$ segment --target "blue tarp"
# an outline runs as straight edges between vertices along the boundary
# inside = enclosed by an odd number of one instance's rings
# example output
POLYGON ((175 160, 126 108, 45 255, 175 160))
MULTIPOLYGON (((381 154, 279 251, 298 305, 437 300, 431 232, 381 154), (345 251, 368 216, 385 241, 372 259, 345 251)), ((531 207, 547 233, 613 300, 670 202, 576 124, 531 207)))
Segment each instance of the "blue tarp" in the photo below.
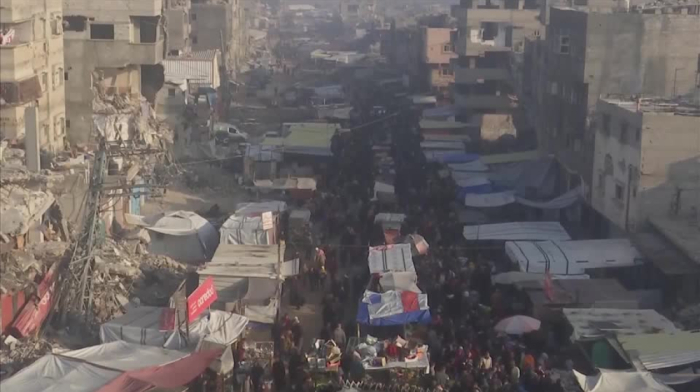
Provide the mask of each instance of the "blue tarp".
POLYGON ((359 302, 358 311, 356 321, 361 324, 375 326, 391 326, 404 325, 413 323, 424 324, 431 324, 431 315, 429 310, 422 310, 404 313, 383 318, 377 318, 370 320, 369 315, 368 304, 361 301, 359 302))
POLYGON ((457 199, 461 201, 465 198, 467 194, 486 194, 494 192, 494 187, 489 183, 486 184, 466 187, 456 187, 457 193, 457 199))

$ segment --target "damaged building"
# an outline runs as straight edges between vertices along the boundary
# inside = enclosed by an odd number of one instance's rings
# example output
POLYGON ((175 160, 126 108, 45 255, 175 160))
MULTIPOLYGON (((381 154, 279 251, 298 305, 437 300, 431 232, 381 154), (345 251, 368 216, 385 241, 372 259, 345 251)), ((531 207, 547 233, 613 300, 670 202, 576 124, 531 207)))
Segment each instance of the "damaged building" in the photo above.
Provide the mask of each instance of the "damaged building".
POLYGON ((197 52, 213 50, 222 50, 222 60, 225 67, 233 77, 241 71, 246 62, 248 49, 247 28, 244 9, 240 0, 192 0, 190 18, 192 27, 190 39, 192 50, 197 52))
POLYGON ((89 143, 93 127, 93 115, 103 109, 92 104, 96 97, 101 100, 127 100, 138 103, 143 95, 152 102, 163 83, 163 69, 161 65, 166 49, 164 7, 170 3, 162 0, 133 1, 100 3, 86 0, 64 0, 66 76, 66 87, 71 93, 67 99, 68 120, 67 125, 68 137, 72 144, 89 143))
POLYGON ((0 112, 0 133, 3 139, 21 141, 25 135, 25 108, 32 106, 38 107, 38 138, 42 149, 49 151, 58 151, 63 148, 66 128, 64 77, 66 69, 64 65, 64 51, 61 0, 38 0, 4 1, 0 5, 0 112))

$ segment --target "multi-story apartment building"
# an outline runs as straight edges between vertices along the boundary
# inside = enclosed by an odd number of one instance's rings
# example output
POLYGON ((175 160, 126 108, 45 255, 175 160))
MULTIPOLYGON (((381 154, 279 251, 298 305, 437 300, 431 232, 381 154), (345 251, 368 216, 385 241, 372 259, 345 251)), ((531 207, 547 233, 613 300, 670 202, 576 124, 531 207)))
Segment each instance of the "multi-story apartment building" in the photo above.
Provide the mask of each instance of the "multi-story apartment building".
POLYGON ((25 108, 37 105, 39 116, 39 139, 41 148, 50 151, 57 151, 63 149, 66 130, 64 77, 65 73, 62 16, 62 0, 0 0, 0 132, 3 138, 18 140, 23 139, 25 134, 25 108))
POLYGON ((139 100, 142 94, 153 99, 163 83, 163 71, 160 65, 166 50, 163 23, 164 0, 124 0, 120 1, 64 0, 65 57, 66 61, 66 86, 70 93, 67 98, 68 128, 69 140, 74 143, 87 143, 92 140, 94 100, 96 94, 107 96, 125 96, 139 100))
POLYGON ((602 125, 596 121, 595 106, 601 95, 612 94, 671 97, 691 93, 698 88, 700 45, 700 7, 687 6, 668 14, 657 12, 652 7, 645 10, 594 12, 584 9, 554 7, 550 9, 545 41, 539 46, 540 52, 531 58, 535 61, 533 77, 539 77, 533 97, 535 102, 539 143, 543 150, 556 155, 568 174, 565 183, 580 182, 590 185, 593 178, 594 131, 602 125))
POLYGON ((235 75, 241 68, 246 61, 248 44, 247 33, 247 26, 242 0, 192 0, 190 15, 191 31, 190 40, 193 51, 200 52, 210 50, 222 50, 223 63, 231 75, 235 75))
POLYGON ((439 28, 423 27, 421 31, 422 51, 421 61, 423 68, 425 86, 435 92, 446 95, 450 87, 454 82, 454 74, 450 65, 450 61, 457 56, 453 49, 451 34, 456 33, 456 29, 448 28, 439 28))
POLYGON ((340 16, 344 25, 353 27, 358 23, 373 20, 376 16, 376 0, 340 0, 340 16))
POLYGON ((166 27, 167 38, 166 43, 167 53, 171 55, 177 55, 190 51, 190 37, 191 31, 190 18, 191 0, 165 0, 165 8, 163 14, 167 22, 166 27))
POLYGON ((452 61, 455 77, 454 97, 455 103, 463 112, 465 116, 482 113, 507 113, 517 106, 512 95, 514 91, 512 76, 509 71, 512 52, 522 51, 525 38, 536 37, 542 33, 542 26, 537 17, 539 11, 537 2, 528 0, 461 0, 458 6, 453 7, 453 15, 458 21, 458 33, 453 41, 455 50, 459 57, 452 61))
POLYGON ((633 232, 651 215, 686 215, 700 207, 700 103, 690 101, 644 98, 635 99, 607 97, 598 101, 595 117, 597 123, 593 164, 592 206, 618 229, 633 232))

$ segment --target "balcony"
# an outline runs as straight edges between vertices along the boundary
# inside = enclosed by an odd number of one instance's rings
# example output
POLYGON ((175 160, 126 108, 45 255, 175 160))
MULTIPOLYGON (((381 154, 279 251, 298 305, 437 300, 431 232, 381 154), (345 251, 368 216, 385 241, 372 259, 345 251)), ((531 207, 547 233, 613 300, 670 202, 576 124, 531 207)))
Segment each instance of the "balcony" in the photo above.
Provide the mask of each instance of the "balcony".
POLYGON ((35 54, 34 45, 27 43, 0 45, 0 80, 8 82, 19 81, 34 75, 34 71, 33 62, 35 58, 35 54))
POLYGON ((0 82, 0 106, 3 107, 20 105, 37 100, 42 96, 42 91, 39 78, 35 75, 19 82, 0 82))
POLYGON ((465 95, 455 92, 454 97, 455 105, 461 108, 471 110, 508 110, 517 107, 517 104, 511 100, 508 96, 486 95, 465 95))
POLYGON ((509 70, 502 68, 477 68, 455 67, 455 83, 466 84, 470 84, 491 80, 509 80, 510 78, 509 70))
POLYGON ((138 65, 155 65, 162 62, 164 55, 164 38, 152 43, 133 43, 126 41, 98 40, 92 40, 88 41, 88 45, 92 45, 99 54, 96 59, 98 68, 112 68, 123 67, 131 64, 138 65))
POLYGON ((130 16, 161 16, 163 7, 163 0, 114 0, 106 1, 84 0, 71 0, 64 8, 64 14, 69 15, 82 15, 96 13, 107 15, 113 14, 118 15, 128 14, 130 16))
MULTIPOLYGON (((34 0, 0 0, 0 23, 14 23, 30 19, 33 15, 35 11, 33 11, 39 7, 38 1, 34 0)), ((41 6, 43 7, 43 2, 41 6)))

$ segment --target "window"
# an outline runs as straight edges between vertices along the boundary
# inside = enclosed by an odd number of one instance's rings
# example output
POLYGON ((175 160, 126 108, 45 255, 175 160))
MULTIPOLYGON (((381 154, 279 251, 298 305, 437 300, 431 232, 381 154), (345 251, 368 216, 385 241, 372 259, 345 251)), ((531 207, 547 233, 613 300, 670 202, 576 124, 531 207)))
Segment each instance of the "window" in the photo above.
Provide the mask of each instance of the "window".
POLYGON ((173 97, 174 97, 176 92, 174 88, 169 88, 168 91, 168 96, 173 97))
POLYGON ((536 37, 540 37, 540 32, 539 30, 535 30, 533 34, 536 37))
POLYGON ((70 129, 70 120, 65 120, 65 125, 66 129, 70 129))
POLYGON ((51 31, 52 35, 53 35, 57 36, 62 34, 63 30, 62 20, 60 15, 56 14, 53 14, 50 21, 51 31))
POLYGON ((192 35, 192 44, 197 44, 198 42, 198 38, 195 34, 193 37, 192 35))
POLYGON ((443 45, 443 52, 446 53, 451 53, 453 51, 452 46, 451 44, 447 44, 443 45))
POLYGON ((87 24, 87 17, 83 16, 63 16, 63 27, 65 31, 72 31, 81 32, 86 30, 87 24))
POLYGON ((54 120, 54 137, 59 137, 64 135, 66 128, 65 119, 66 118, 57 116, 54 120))
POLYGON ((197 15, 196 13, 192 13, 191 15, 191 19, 192 21, 196 21, 197 19, 197 15))
POLYGON ((637 142, 641 141, 641 128, 637 128, 635 132, 635 138, 637 142))
POLYGON ((90 24, 90 39, 101 40, 114 40, 115 36, 115 26, 112 24, 90 24))
POLYGON ((46 72, 42 72, 41 77, 41 84, 42 92, 44 92, 47 90, 48 82, 48 73, 46 72))
POLYGON ((64 77, 64 70, 63 68, 58 66, 54 66, 54 68, 52 78, 52 89, 55 89, 54 90, 63 85, 64 77))
POLYGON ((620 125, 620 143, 626 144, 628 141, 628 131, 629 125, 626 121, 622 121, 620 125))
POLYGON ((447 67, 445 68, 441 68, 440 70, 440 74, 443 76, 451 76, 453 73, 451 69, 447 67))
POLYGON ((607 114, 603 114, 602 119, 602 124, 603 132, 607 135, 609 136, 610 134, 610 125, 611 119, 610 115, 606 113, 607 114))
POLYGON ((563 35, 559 37, 559 49, 558 53, 561 54, 569 54, 570 52, 570 40, 569 36, 563 35))
POLYGON ((603 170, 599 170, 598 175, 598 192, 600 196, 604 196, 605 194, 606 183, 605 182, 606 178, 605 173, 603 170))
POLYGON ((620 183, 616 183, 615 188, 615 200, 620 201, 624 200, 623 199, 624 189, 624 184, 620 183))
POLYGON ((607 154, 605 158, 604 165, 604 170, 606 175, 614 175, 614 169, 612 157, 610 154, 607 154))
POLYGON ((69 77, 68 72, 64 72, 64 80, 67 81, 69 80, 69 77))

